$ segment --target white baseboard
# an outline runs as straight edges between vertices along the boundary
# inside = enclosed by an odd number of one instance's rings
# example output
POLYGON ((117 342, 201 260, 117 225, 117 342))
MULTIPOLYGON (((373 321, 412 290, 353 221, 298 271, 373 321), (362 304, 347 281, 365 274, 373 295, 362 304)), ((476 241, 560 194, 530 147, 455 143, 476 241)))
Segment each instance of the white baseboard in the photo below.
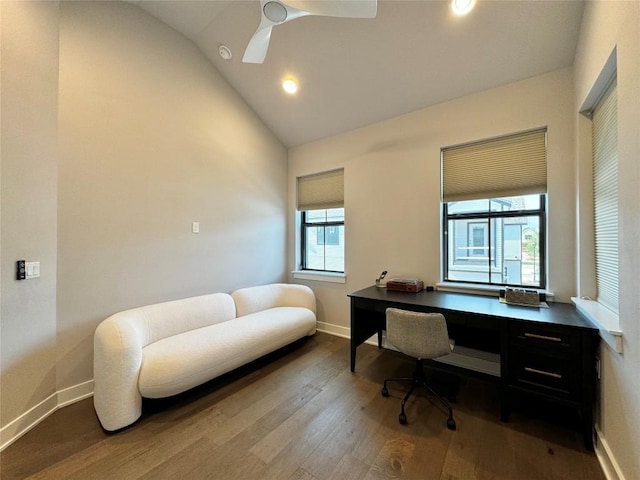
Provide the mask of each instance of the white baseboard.
POLYGON ((344 338, 350 339, 350 327, 344 327, 336 325, 318 321, 316 325, 318 331, 330 334, 344 338))
POLYGON ((57 392, 51 395, 29 410, 15 419, 0 430, 0 452, 8 446, 50 415, 52 413, 57 410, 57 392))
POLYGON ((61 390, 57 392, 58 400, 57 408, 61 408, 92 396, 94 389, 94 381, 92 380, 61 390))
POLYGON ((607 480, 625 480, 625 477, 621 471, 609 447, 608 443, 598 428, 596 427, 596 433, 595 452, 598 460, 607 480))
POLYGON ((57 410, 61 408, 89 397, 93 395, 93 388, 94 382, 91 380, 56 392, 51 395, 29 410, 5 426, 0 429, 0 451, 2 451, 57 410))
MULTIPOLYGON (((352 338, 351 337, 350 332, 350 328, 327 323, 323 322, 317 322, 317 331, 348 339, 352 338)), ((377 346, 377 334, 374 334, 372 337, 364 342, 373 345, 377 346)))

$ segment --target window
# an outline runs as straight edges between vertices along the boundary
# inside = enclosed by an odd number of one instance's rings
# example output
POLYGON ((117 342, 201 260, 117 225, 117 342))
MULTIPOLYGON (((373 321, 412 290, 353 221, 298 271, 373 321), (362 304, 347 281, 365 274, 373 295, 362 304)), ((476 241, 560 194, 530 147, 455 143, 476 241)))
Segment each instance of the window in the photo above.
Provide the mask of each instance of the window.
POLYGON ((592 127, 593 177, 595 249, 597 301, 613 311, 618 313, 618 199, 617 160, 617 91, 615 78, 593 111, 592 127))
POLYGON ((344 179, 343 169, 326 172, 297 178, 297 210, 301 212, 300 251, 300 269, 314 271, 344 273, 345 268, 344 229, 344 179))
POLYGON ((599 329, 600 336, 606 345, 619 354, 623 354, 623 336, 619 316, 619 286, 618 269, 621 261, 619 247, 619 231, 618 156, 617 67, 617 50, 614 48, 582 104, 580 111, 578 135, 578 180, 579 218, 578 267, 578 296, 570 298, 580 313, 593 322, 599 329))
POLYGON ((336 209, 302 211, 302 269, 333 272, 344 272, 344 208, 336 209))
POLYGON ((544 128, 442 149, 442 183, 443 233, 442 246, 443 280, 492 285, 545 288, 546 166, 546 128, 544 128))
POLYGON ((486 249, 488 244, 487 223, 485 222, 469 222, 470 233, 468 235, 468 239, 470 242, 469 246, 470 254, 474 256, 486 256, 486 249))
POLYGON ((448 281, 544 288, 544 254, 541 239, 545 237, 543 229, 545 224, 545 195, 528 195, 493 199, 484 199, 444 203, 444 280, 448 281))

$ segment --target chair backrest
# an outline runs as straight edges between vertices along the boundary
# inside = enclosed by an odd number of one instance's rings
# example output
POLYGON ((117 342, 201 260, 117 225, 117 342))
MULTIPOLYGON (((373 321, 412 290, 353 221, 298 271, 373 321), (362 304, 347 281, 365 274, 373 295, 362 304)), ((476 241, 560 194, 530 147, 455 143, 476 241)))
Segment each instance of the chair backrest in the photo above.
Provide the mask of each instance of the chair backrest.
POLYGON ((451 353, 451 349, 446 322, 444 316, 438 313, 428 313, 416 312, 392 308, 387 308, 386 313, 386 320, 387 340, 403 353, 418 358, 426 359, 439 357, 451 353))

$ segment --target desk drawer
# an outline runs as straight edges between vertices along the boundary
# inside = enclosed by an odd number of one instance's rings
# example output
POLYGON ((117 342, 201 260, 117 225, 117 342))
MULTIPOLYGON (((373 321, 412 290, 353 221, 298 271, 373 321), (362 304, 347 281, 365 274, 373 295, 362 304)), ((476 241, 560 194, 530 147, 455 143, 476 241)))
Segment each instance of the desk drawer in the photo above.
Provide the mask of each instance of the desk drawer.
POLYGON ((569 329, 554 328, 548 325, 540 326, 534 323, 519 322, 515 322, 509 325, 509 344, 539 350, 546 352, 563 353, 561 352, 572 353, 579 352, 580 348, 580 338, 579 334, 569 329))
POLYGON ((555 397, 570 399, 578 398, 580 391, 580 374, 579 366, 574 362, 534 353, 528 350, 512 349, 509 370, 509 384, 546 393, 555 397))

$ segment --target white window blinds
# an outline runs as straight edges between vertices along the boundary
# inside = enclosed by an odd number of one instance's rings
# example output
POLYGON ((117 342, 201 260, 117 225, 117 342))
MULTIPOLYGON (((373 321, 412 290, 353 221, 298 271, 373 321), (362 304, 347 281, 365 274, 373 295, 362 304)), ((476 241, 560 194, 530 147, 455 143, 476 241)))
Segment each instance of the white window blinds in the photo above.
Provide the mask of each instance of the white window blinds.
POLYGON ((547 188, 546 175, 546 128, 442 149, 442 201, 445 202, 546 193, 547 188))
POLYGON ((597 301, 617 313, 618 309, 618 195, 617 155, 617 105, 616 82, 614 81, 595 108, 593 112, 592 123, 592 133, 594 209, 595 245, 596 269, 597 301))
POLYGON ((338 208, 344 207, 344 170, 341 169, 297 178, 297 208, 299 211, 338 208))

